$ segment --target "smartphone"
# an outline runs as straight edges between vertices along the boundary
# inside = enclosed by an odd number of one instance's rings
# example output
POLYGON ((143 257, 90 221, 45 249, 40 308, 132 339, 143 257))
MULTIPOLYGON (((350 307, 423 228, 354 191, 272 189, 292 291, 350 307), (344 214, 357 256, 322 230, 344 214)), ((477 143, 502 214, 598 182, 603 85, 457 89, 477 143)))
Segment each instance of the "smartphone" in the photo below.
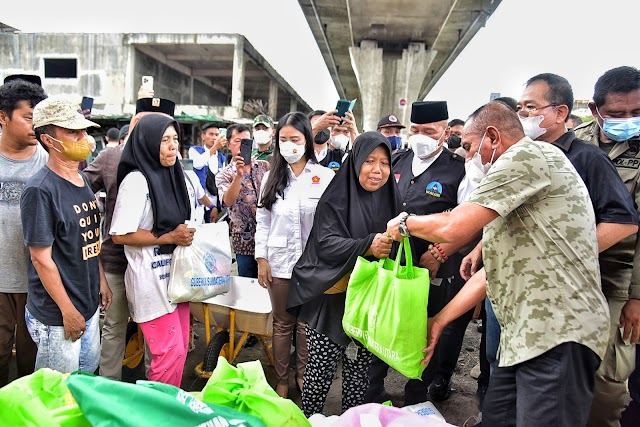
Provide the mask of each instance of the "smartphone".
POLYGON ((88 119, 91 115, 92 108, 94 100, 92 97, 91 97, 84 96, 82 99, 81 104, 81 111, 83 115, 88 119))
POLYGON ((337 111, 336 116, 341 117, 345 117, 345 115, 348 110, 352 110, 355 105, 356 101, 356 99, 350 101, 348 100, 342 100, 342 99, 337 102, 336 109, 337 111))
POLYGON ((153 76, 142 76, 142 85, 145 90, 149 91, 153 91, 153 80, 154 82, 153 76))
POLYGON ((241 142, 240 153, 242 156, 244 160, 245 165, 250 165, 251 163, 251 154, 253 146, 253 140, 251 139, 242 139, 241 142))

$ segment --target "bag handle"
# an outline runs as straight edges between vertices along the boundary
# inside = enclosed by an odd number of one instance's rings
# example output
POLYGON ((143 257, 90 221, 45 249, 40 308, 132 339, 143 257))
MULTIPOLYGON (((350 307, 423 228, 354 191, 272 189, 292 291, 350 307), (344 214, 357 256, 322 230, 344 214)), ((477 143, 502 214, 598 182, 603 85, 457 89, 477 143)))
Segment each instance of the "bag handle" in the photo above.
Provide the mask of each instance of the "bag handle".
POLYGON ((411 246, 408 237, 404 237, 401 242, 396 256, 394 271, 394 275, 397 276, 399 271, 402 255, 404 251, 407 270, 407 279, 413 279, 413 264, 411 246))

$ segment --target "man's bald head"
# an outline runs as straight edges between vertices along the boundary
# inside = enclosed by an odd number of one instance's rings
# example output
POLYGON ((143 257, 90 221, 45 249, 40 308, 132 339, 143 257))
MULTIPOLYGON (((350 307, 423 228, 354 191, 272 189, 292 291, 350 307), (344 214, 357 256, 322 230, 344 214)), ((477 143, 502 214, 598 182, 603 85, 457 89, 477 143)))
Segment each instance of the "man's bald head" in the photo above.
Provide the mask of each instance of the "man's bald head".
POLYGON ((471 114, 466 122, 465 127, 466 133, 478 133, 483 134, 487 128, 491 126, 497 129, 500 133, 507 141, 515 143, 525 136, 522 125, 516 113, 508 106, 502 102, 493 101, 484 105, 471 114))

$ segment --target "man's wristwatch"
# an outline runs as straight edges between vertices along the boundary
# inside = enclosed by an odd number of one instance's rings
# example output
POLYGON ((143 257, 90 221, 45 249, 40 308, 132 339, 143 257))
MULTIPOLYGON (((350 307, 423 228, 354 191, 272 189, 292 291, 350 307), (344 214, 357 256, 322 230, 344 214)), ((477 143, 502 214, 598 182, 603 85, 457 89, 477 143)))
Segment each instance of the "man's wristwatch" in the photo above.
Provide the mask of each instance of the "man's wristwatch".
POLYGON ((406 224, 407 218, 416 214, 407 214, 401 219, 398 227, 400 232, 401 236, 406 237, 411 237, 411 235, 406 224))

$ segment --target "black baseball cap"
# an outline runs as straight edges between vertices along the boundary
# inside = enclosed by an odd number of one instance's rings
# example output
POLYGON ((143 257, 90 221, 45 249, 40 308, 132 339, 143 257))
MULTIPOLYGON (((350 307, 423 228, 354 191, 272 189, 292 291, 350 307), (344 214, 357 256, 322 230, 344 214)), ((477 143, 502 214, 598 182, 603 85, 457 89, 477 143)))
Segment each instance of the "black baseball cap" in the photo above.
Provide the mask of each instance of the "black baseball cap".
POLYGON ((400 123, 398 118, 394 115, 387 115, 380 119, 377 126, 378 129, 385 127, 394 127, 405 128, 407 127, 400 123))

